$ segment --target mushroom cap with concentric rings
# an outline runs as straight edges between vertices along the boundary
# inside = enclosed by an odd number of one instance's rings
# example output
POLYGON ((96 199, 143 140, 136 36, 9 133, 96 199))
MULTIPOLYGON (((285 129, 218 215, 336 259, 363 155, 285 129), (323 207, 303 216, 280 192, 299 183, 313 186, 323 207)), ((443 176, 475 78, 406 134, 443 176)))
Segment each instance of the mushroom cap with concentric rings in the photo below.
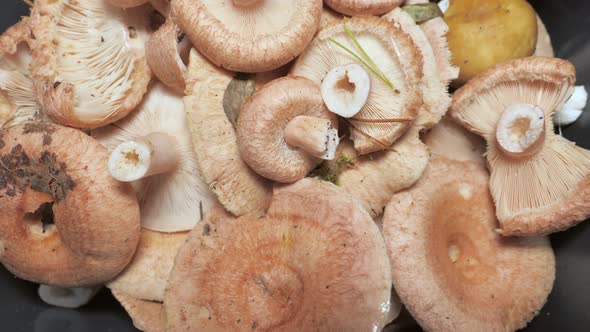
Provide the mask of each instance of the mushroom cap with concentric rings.
POLYGON ((7 269, 22 279, 58 287, 82 287, 100 284, 112 279, 130 262, 138 244, 140 232, 140 219, 138 203, 131 185, 117 181, 111 177, 107 169, 108 153, 100 144, 81 131, 52 124, 29 123, 0 130, 0 204, 3 210, 0 219, 0 260, 7 269), (45 225, 46 218, 51 216, 51 210, 55 224, 45 225))
POLYGON ((180 249, 171 276, 164 303, 169 330, 176 331, 280 330, 285 331, 331 330, 338 331, 356 331, 381 330, 388 319, 391 287, 390 268, 383 239, 378 229, 360 203, 334 185, 320 180, 304 179, 294 184, 276 189, 268 214, 264 219, 247 216, 236 219, 221 215, 210 215, 194 229, 185 245, 180 249))
POLYGON ((492 200, 487 187, 489 177, 485 168, 479 162, 461 162, 435 157, 430 163, 424 175, 412 188, 394 195, 386 209, 383 221, 383 229, 391 260, 393 283, 403 303, 420 325, 427 331, 513 331, 524 327, 542 308, 553 286, 555 275, 555 257, 547 237, 505 238, 496 232, 497 223, 492 200))

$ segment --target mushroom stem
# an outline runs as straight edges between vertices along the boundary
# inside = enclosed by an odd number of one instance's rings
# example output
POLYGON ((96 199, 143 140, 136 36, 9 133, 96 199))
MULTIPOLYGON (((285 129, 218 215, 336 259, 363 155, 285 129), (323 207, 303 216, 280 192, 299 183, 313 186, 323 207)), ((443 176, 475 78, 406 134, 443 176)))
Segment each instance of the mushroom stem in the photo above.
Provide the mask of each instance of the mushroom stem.
POLYGON ((39 297, 46 303, 58 307, 69 308, 73 309, 78 308, 87 304, 101 288, 101 286, 76 288, 65 288, 57 287, 41 284, 38 290, 39 297))
POLYGON ((172 136, 164 133, 154 132, 138 139, 124 142, 117 146, 111 154, 108 163, 109 173, 116 179, 120 181, 127 182, 135 181, 146 177, 171 171, 177 166, 180 159, 176 139, 172 136))
POLYGON ((545 135, 545 115, 543 111, 540 107, 534 105, 523 103, 516 103, 509 106, 502 114, 498 122, 496 130, 496 140, 502 151, 509 156, 516 157, 524 157, 529 156, 535 153, 543 146, 545 135))
POLYGON ((232 0, 233 4, 238 7, 250 7, 255 5, 263 1, 264 0, 232 0))
POLYGON ((339 143, 338 131, 328 119, 318 117, 301 115, 294 118, 286 125, 284 132, 285 141, 290 145, 300 148, 315 157, 327 160, 332 160, 335 156, 336 149, 339 143))

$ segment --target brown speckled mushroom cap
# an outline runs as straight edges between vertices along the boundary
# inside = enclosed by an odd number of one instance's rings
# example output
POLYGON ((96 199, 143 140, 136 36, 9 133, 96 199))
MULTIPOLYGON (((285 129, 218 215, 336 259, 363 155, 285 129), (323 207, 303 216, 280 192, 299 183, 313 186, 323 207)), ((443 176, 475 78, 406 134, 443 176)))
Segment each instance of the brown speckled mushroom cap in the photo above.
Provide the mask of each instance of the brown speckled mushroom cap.
MULTIPOLYGON (((506 62, 496 66, 473 79, 455 93, 449 114, 456 121, 469 130, 484 137, 487 142, 487 162, 491 173, 490 187, 502 233, 508 235, 533 235, 546 234, 570 227, 590 216, 590 152, 554 133, 551 118, 571 94, 575 80, 575 67, 564 59, 532 57, 506 62), (512 105, 526 103, 540 108, 545 134, 537 139, 533 150, 527 156, 512 156, 504 151, 498 139, 497 132, 500 121, 512 105)), ((518 131, 532 127, 518 127, 515 122, 513 128, 515 135, 520 135, 518 131)))
POLYGON ((305 78, 289 76, 272 81, 256 92, 243 107, 238 118, 237 131, 238 142, 242 158, 257 173, 269 179, 280 182, 294 182, 304 177, 320 163, 321 159, 315 157, 302 150, 288 144, 285 140, 285 128, 289 122, 298 116, 311 116, 331 122, 333 126, 337 127, 338 121, 336 115, 328 111, 323 102, 319 85, 305 78))
POLYGON ((166 323, 164 315, 162 303, 140 300, 122 292, 112 291, 113 295, 129 315, 132 320, 133 324, 138 330, 146 332, 166 332, 166 323))
POLYGON ((419 50, 410 37, 399 28, 384 19, 373 17, 355 17, 337 22, 323 28, 303 54, 297 59, 291 71, 292 75, 305 77, 319 84, 330 70, 338 66, 354 63, 362 65, 358 60, 329 40, 332 39, 359 54, 361 54, 343 27, 348 27, 360 44, 386 77, 394 86, 394 90, 372 72, 366 69, 371 81, 371 88, 367 102, 357 115, 346 120, 356 129, 351 129, 351 138, 355 144, 355 149, 361 154, 382 150, 394 143, 410 126, 418 114, 418 110, 422 103, 420 84, 422 76, 422 58, 419 50), (404 122, 392 121, 396 119, 404 119, 409 120, 404 122), (373 121, 386 121, 377 124, 373 121))
POLYGON ((291 61, 301 53, 312 39, 319 27, 322 1, 318 0, 295 0, 291 1, 277 0, 229 0, 225 1, 209 0, 173 0, 171 4, 172 18, 192 41, 193 45, 213 63, 227 69, 242 72, 261 72, 275 69, 291 61))
POLYGON ((385 210, 383 230, 391 259, 393 280, 396 290, 405 306, 425 331, 513 331, 524 327, 542 308, 553 286, 555 275, 555 257, 547 237, 504 238, 496 232, 497 223, 494 213, 494 206, 488 190, 488 173, 480 163, 452 161, 436 157, 430 163, 424 175, 412 188, 394 195, 385 210))
POLYGON ((149 32, 149 11, 144 8, 130 9, 126 10, 112 6, 107 1, 83 0, 40 0, 35 2, 31 16, 31 26, 35 38, 32 44, 33 57, 32 73, 35 83, 35 90, 39 100, 50 117, 60 124, 86 129, 93 129, 116 121, 128 115, 141 101, 151 78, 151 72, 147 64, 144 45, 149 32))
POLYGON ((186 245, 181 248, 174 267, 164 303, 169 331, 203 330, 208 331, 244 330, 261 331, 271 330, 294 331, 325 330, 343 331, 356 331, 381 330, 388 317, 391 286, 390 269, 383 239, 378 229, 360 203, 333 185, 319 180, 304 179, 294 184, 276 189, 271 206, 266 218, 242 217, 238 219, 229 219, 217 216, 208 218, 193 230, 186 245))
POLYGON ((379 15, 384 14, 392 10, 396 7, 401 5, 405 0, 325 0, 324 2, 329 6, 336 11, 349 16, 368 15, 379 15))
POLYGON ((106 166, 108 153, 101 145, 81 131, 51 124, 28 123, 0 130, 0 203, 2 210, 0 217, 0 260, 7 269, 22 279, 58 287, 80 287, 96 285, 110 280, 123 270, 131 260, 139 240, 140 216, 135 194, 128 184, 118 182, 110 176, 106 166), (53 218, 54 224, 47 224, 53 218))

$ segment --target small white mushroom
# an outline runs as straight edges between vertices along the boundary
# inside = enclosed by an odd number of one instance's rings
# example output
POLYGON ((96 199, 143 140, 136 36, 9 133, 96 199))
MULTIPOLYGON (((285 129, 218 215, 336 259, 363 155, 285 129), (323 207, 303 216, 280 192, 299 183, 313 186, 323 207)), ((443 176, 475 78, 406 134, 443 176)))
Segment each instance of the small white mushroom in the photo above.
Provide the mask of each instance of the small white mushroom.
POLYGON ((41 284, 38 289, 38 293, 41 299, 46 303, 54 306, 73 309, 78 308, 87 304, 101 288, 101 286, 93 287, 69 288, 54 287, 52 286, 41 284))
POLYGON ((575 86, 573 93, 569 99, 561 109, 557 112, 555 114, 553 118, 554 124, 558 126, 566 126, 571 124, 577 120, 581 115, 583 111, 587 104, 588 94, 584 86, 575 86))
POLYGON ((343 117, 348 118, 355 116, 360 111, 367 101, 369 95, 371 84, 370 78, 367 72, 359 65, 354 63, 349 65, 338 66, 334 68, 325 76, 321 86, 322 97, 327 108, 332 112, 343 117))

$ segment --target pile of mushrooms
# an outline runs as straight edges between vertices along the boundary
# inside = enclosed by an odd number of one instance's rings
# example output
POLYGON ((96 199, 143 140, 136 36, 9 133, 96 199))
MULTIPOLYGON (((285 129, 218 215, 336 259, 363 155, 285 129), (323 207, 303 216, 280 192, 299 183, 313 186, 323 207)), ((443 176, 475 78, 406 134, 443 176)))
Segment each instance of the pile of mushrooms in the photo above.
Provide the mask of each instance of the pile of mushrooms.
MULTIPOLYGON (((542 309, 555 279, 555 256, 546 235, 569 228, 590 216, 590 152, 554 133, 552 116, 563 107, 575 88, 575 68, 568 61, 550 57, 521 58, 497 65, 466 83, 451 95, 448 87, 458 76, 445 40, 448 29, 437 6, 424 1, 280 0, 36 0, 29 14, 0 37, 0 262, 17 277, 39 284, 40 299, 55 306, 75 308, 86 304, 105 285, 125 309, 138 329, 149 332, 250 330, 297 331, 379 331, 396 319, 403 305, 423 328, 430 331, 516 330, 525 326, 542 309)), ((549 35, 541 23, 537 55, 553 56, 549 35)))

